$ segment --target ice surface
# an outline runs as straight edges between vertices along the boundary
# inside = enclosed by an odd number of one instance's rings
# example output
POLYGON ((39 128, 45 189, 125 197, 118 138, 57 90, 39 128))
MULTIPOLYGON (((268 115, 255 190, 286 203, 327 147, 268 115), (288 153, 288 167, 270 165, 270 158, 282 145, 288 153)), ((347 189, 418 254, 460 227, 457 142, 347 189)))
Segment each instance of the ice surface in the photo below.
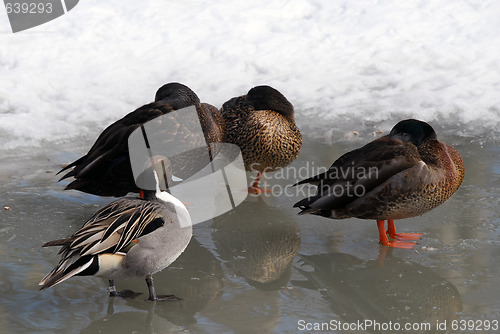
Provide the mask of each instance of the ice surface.
POLYGON ((386 0, 344 1, 315 0, 305 1, 237 1, 227 2, 185 1, 83 0, 69 13, 52 22, 12 35, 6 14, 0 15, 0 142, 2 147, 37 146, 44 141, 59 141, 81 136, 95 139, 104 127, 136 108, 153 100, 156 89, 166 82, 179 81, 191 87, 203 101, 219 106, 229 98, 243 94, 255 85, 268 84, 280 90, 296 107, 298 124, 307 131, 310 126, 324 129, 359 130, 355 125, 378 124, 384 132, 402 118, 415 117, 455 131, 460 135, 497 139, 500 115, 500 2, 443 0, 426 2, 386 0))

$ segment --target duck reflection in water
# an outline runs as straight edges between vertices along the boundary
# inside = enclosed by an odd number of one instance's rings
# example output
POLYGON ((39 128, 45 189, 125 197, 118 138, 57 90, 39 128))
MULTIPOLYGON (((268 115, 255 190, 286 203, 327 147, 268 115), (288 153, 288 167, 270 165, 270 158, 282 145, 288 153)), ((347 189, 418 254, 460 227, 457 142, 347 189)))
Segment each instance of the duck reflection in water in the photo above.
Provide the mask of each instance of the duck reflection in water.
POLYGON ((247 200, 230 212, 214 219, 212 236, 218 253, 223 260, 227 261, 228 266, 232 269, 235 275, 243 277, 251 284, 264 289, 278 289, 287 283, 291 272, 291 262, 300 249, 301 239, 297 224, 278 208, 267 206, 261 198, 254 201, 247 200), (251 216, 247 212, 252 212, 251 216))
MULTIPOLYGON (((404 333, 443 333, 436 328, 437 321, 450 323, 462 309, 462 300, 457 288, 451 283, 428 268, 418 264, 392 256, 392 248, 381 247, 378 260, 364 261, 351 255, 342 253, 336 253, 302 256, 302 264, 296 268, 308 280, 292 282, 296 285, 319 291, 342 322, 353 322, 371 320, 380 323, 424 323, 430 326, 427 331, 408 331, 404 333)), ((368 333, 381 333, 373 328, 364 328, 368 333)), ((382 331, 387 334, 392 331, 382 331)))
MULTIPOLYGON (((174 265, 156 275, 155 280, 159 285, 168 284, 169 289, 178 295, 182 296, 182 300, 174 303, 149 303, 140 298, 133 298, 122 299, 110 298, 106 305, 102 300, 102 317, 94 321, 80 333, 128 333, 132 332, 149 333, 177 332, 182 330, 181 326, 188 326, 197 322, 196 315, 207 308, 219 299, 222 294, 222 269, 220 263, 211 252, 199 243, 196 239, 192 238, 190 243, 183 254, 177 259, 174 265)), ((140 288, 140 282, 130 282, 131 287, 140 288)))

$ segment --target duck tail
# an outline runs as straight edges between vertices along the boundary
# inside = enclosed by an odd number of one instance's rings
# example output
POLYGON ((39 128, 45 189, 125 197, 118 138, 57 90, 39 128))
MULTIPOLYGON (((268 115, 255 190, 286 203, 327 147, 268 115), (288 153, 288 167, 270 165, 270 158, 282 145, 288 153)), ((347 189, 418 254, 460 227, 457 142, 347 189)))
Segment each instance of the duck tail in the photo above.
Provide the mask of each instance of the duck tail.
MULTIPOLYGON (((87 155, 85 155, 83 156, 71 163, 65 166, 59 171, 55 174, 58 175, 63 172, 68 170, 68 169, 72 168, 81 163, 86 159, 87 155)), ((69 175, 74 171, 70 171, 70 172, 63 176, 60 180, 61 180, 69 177, 73 175, 69 175)))
POLYGON ((42 245, 42 247, 61 246, 66 246, 70 244, 74 240, 70 238, 63 238, 65 239, 60 239, 47 242, 42 245))
POLYGON ((309 198, 305 198, 298 202, 293 205, 293 207, 298 207, 301 211, 297 214, 301 215, 315 213, 313 212, 317 210, 315 209, 310 207, 311 199, 309 198))
POLYGON ((95 254, 94 256, 90 256, 78 257, 75 261, 75 257, 72 257, 64 259, 50 272, 39 282, 40 290, 42 290, 58 284, 76 275, 91 275, 98 271, 99 266, 98 263, 98 258, 95 254))

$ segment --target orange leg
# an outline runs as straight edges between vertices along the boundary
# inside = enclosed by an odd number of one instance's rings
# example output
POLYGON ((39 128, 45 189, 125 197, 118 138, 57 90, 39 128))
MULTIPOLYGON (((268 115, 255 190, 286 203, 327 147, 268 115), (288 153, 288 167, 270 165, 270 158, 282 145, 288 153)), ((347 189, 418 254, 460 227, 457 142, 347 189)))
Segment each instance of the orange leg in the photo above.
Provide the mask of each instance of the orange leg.
POLYGON ((389 241, 387 235, 385 231, 384 220, 377 220, 377 224, 379 233, 379 243, 386 246, 398 248, 411 249, 415 246, 415 243, 407 241, 403 241, 397 240, 389 241))
POLYGON ((386 232, 392 239, 403 240, 419 240, 420 238, 423 234, 417 233, 396 233, 395 224, 394 225, 394 220, 388 220, 388 228, 386 232))
POLYGON ((260 177, 261 179, 262 174, 263 173, 259 171, 254 181, 250 187, 248 189, 249 193, 255 194, 259 194, 263 192, 272 192, 272 191, 265 188, 259 187, 260 177))

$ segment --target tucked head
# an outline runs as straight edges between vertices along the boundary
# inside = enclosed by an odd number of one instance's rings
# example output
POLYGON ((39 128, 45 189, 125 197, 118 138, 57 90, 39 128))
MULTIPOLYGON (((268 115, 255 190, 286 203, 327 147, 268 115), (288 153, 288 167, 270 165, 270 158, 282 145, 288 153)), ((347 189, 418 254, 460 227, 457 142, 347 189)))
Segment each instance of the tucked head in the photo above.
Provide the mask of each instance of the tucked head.
POLYGON ((289 117, 293 119, 294 115, 294 111, 293 106, 279 91, 269 86, 258 86, 253 88, 249 91, 247 95, 247 99, 253 104, 256 110, 273 110, 285 116, 289 117))
POLYGON ((437 136, 434 130, 428 123, 421 121, 413 119, 410 119, 401 121, 394 126, 389 135, 390 137, 395 139, 399 139, 405 142, 411 142, 417 147, 428 140, 437 139, 437 136))
POLYGON ((169 203, 173 204, 175 212, 177 216, 179 223, 181 227, 187 227, 192 225, 191 217, 185 205, 177 198, 172 195, 167 191, 161 191, 160 187, 160 183, 156 169, 152 171, 154 175, 156 183, 156 190, 155 195, 156 199, 165 203, 169 203))
POLYGON ((173 106, 176 110, 186 107, 194 105, 199 105, 200 101, 197 95, 188 87, 182 84, 175 82, 164 85, 157 90, 155 97, 155 102, 164 102, 169 104, 173 106))
POLYGON ((149 189, 156 189, 157 184, 163 189, 167 189, 172 180, 173 173, 171 164, 169 159, 163 156, 159 155, 155 155, 147 159, 142 169, 143 171, 140 175, 144 180, 137 178, 136 183, 140 188, 149 189), (154 181, 151 176, 153 170, 154 171, 155 177, 154 181), (156 182, 156 177, 160 178, 158 182, 156 182))

